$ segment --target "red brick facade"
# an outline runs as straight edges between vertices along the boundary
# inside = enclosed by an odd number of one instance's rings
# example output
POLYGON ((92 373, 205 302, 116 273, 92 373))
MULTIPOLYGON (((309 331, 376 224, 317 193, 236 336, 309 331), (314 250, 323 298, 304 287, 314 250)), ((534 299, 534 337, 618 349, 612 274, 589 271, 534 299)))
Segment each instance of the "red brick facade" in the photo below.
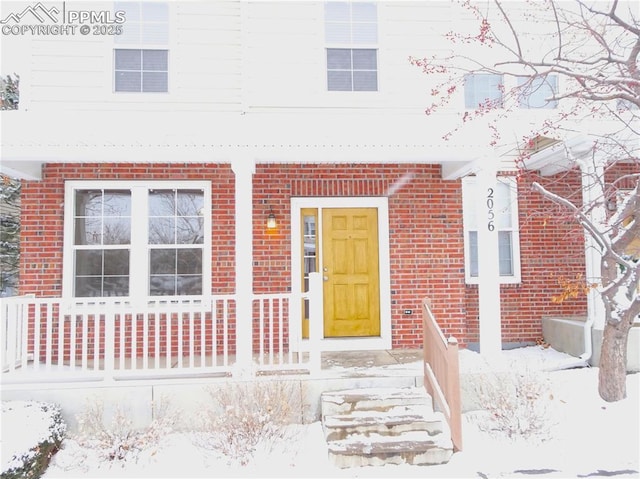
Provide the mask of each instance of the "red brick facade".
MULTIPOLYGON (((424 297, 430 298, 435 315, 447 334, 453 334, 466 345, 478 341, 477 286, 465 285, 461 181, 442 181, 439 166, 415 164, 321 165, 261 165, 253 176, 254 292, 282 293, 291 290, 291 238, 290 201, 292 197, 315 196, 388 196, 389 216, 392 344, 394 348, 420 347, 422 343, 420 303, 424 297), (278 217, 278 234, 266 234, 264 226, 270 207, 278 217), (412 315, 403 314, 406 309, 414 310, 412 315)), ((44 167, 42 181, 25 181, 22 190, 22 245, 20 294, 35 293, 40 296, 60 296, 62 291, 64 180, 206 180, 212 183, 212 249, 211 282, 214 295, 234 292, 235 241, 234 220, 234 175, 229 165, 202 164, 50 164, 44 167)), ((503 341, 508 342, 531 342, 541 336, 541 317, 549 315, 584 315, 587 311, 584 297, 555 304, 551 298, 562 290, 557 279, 572 277, 584 270, 583 238, 579 230, 553 212, 550 202, 531 190, 529 178, 521 178, 519 184, 520 240, 522 277, 521 284, 502 286, 503 341)), ((544 179, 556 191, 573 191, 579 187, 579 176, 574 174, 567 177, 544 179)))

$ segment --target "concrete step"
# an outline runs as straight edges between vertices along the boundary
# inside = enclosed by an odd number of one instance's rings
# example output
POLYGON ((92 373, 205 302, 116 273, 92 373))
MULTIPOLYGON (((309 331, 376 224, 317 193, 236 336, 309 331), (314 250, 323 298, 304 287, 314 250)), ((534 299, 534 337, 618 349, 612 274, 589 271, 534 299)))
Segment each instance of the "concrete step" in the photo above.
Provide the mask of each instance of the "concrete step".
POLYGON ((336 466, 344 468, 371 465, 396 464, 440 464, 448 461, 453 453, 453 448, 448 427, 442 414, 433 411, 431 398, 423 388, 370 388, 326 392, 322 394, 321 403, 323 427, 328 446, 329 457, 336 466))
POLYGON ((430 405, 419 405, 395 406, 385 411, 356 410, 348 413, 326 416, 323 425, 327 441, 344 439, 353 434, 361 434, 365 435, 374 433, 384 436, 393 436, 409 431, 426 431, 431 437, 444 432, 443 416, 434 413, 430 405))
POLYGON ((422 405, 431 404, 431 398, 426 392, 424 388, 366 388, 364 389, 351 389, 323 392, 321 398, 321 405, 322 417, 359 410, 368 410, 385 411, 397 406, 422 405))
POLYGON ((453 452, 451 441, 441 435, 430 437, 427 433, 418 431, 409 431, 397 436, 363 435, 353 435, 346 439, 328 442, 329 457, 333 464, 341 468, 368 466, 377 466, 389 464, 429 465, 442 464, 448 462, 453 452))

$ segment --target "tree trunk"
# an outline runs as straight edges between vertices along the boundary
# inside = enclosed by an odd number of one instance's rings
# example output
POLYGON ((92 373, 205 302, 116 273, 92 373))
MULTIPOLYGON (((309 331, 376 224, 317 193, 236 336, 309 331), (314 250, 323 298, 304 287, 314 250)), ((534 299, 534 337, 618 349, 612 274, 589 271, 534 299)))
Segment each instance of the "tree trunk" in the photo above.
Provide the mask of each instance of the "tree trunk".
POLYGON ((600 397, 608 402, 614 402, 626 398, 626 376, 627 354, 627 343, 629 330, 632 322, 623 320, 613 324, 607 321, 604 329, 599 368, 599 382, 598 389, 600 397))

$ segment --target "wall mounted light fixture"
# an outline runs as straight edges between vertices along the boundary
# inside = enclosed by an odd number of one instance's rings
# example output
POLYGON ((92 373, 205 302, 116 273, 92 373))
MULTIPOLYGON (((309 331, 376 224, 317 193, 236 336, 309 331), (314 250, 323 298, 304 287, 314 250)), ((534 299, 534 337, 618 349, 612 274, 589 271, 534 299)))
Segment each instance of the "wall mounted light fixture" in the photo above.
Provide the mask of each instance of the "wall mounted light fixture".
POLYGON ((277 228, 277 223, 275 214, 274 214, 272 209, 270 206, 270 212, 267 218, 267 229, 269 230, 273 230, 277 228))

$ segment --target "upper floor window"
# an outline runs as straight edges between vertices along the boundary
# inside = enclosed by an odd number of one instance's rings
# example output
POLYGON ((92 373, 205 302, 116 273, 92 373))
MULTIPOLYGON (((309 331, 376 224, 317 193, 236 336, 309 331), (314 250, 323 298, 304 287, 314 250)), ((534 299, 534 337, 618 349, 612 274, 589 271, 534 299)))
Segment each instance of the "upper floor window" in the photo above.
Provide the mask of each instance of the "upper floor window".
MULTIPOLYGON (((490 202, 494 216, 491 226, 497 230, 498 238, 498 266, 501 283, 515 283, 520 282, 520 266, 519 229, 517 199, 517 186, 514 178, 508 177, 499 177, 494 190, 482 194, 482 200, 490 202)), ((470 284, 478 283, 481 276, 478 266, 478 223, 476 213, 479 194, 475 177, 468 177, 463 179, 462 187, 464 215, 463 219, 465 244, 465 270, 466 282, 470 284)))
POLYGON ((66 228, 72 230, 71 241, 65 243, 65 261, 66 267, 65 286, 73 297, 138 296, 169 296, 202 295, 208 288, 207 260, 210 229, 204 206, 210 203, 210 194, 205 184, 187 182, 170 188, 166 183, 148 184, 133 182, 69 182, 67 196, 72 209, 67 212, 66 228))
POLYGON ((115 2, 114 9, 118 11, 124 11, 126 20, 123 26, 123 33, 114 37, 114 41, 119 47, 114 50, 114 92, 168 92, 169 62, 168 46, 169 42, 169 8, 167 2, 115 2))
POLYGON ((494 74, 474 73, 465 75, 464 85, 465 101, 465 108, 470 109, 475 109, 482 105, 490 105, 494 107, 502 108, 504 84, 502 75, 494 74))
POLYGON ((528 77, 518 77, 518 87, 520 88, 519 103, 519 108, 534 109, 552 109, 557 108, 557 100, 549 100, 557 94, 558 88, 558 79, 557 75, 549 75, 545 77, 537 77, 532 79, 528 77))
POLYGON ((115 92, 168 92, 168 50, 121 49, 114 50, 115 78, 115 92))
POLYGON ((123 31, 121 35, 114 36, 114 41, 118 44, 141 45, 168 45, 169 37, 169 8, 167 2, 115 2, 114 7, 114 11, 124 11, 126 20, 123 25, 123 31))
POLYGON ((377 7, 375 3, 369 2, 331 2, 325 3, 325 31, 327 74, 328 91, 378 91, 377 32, 377 7))

